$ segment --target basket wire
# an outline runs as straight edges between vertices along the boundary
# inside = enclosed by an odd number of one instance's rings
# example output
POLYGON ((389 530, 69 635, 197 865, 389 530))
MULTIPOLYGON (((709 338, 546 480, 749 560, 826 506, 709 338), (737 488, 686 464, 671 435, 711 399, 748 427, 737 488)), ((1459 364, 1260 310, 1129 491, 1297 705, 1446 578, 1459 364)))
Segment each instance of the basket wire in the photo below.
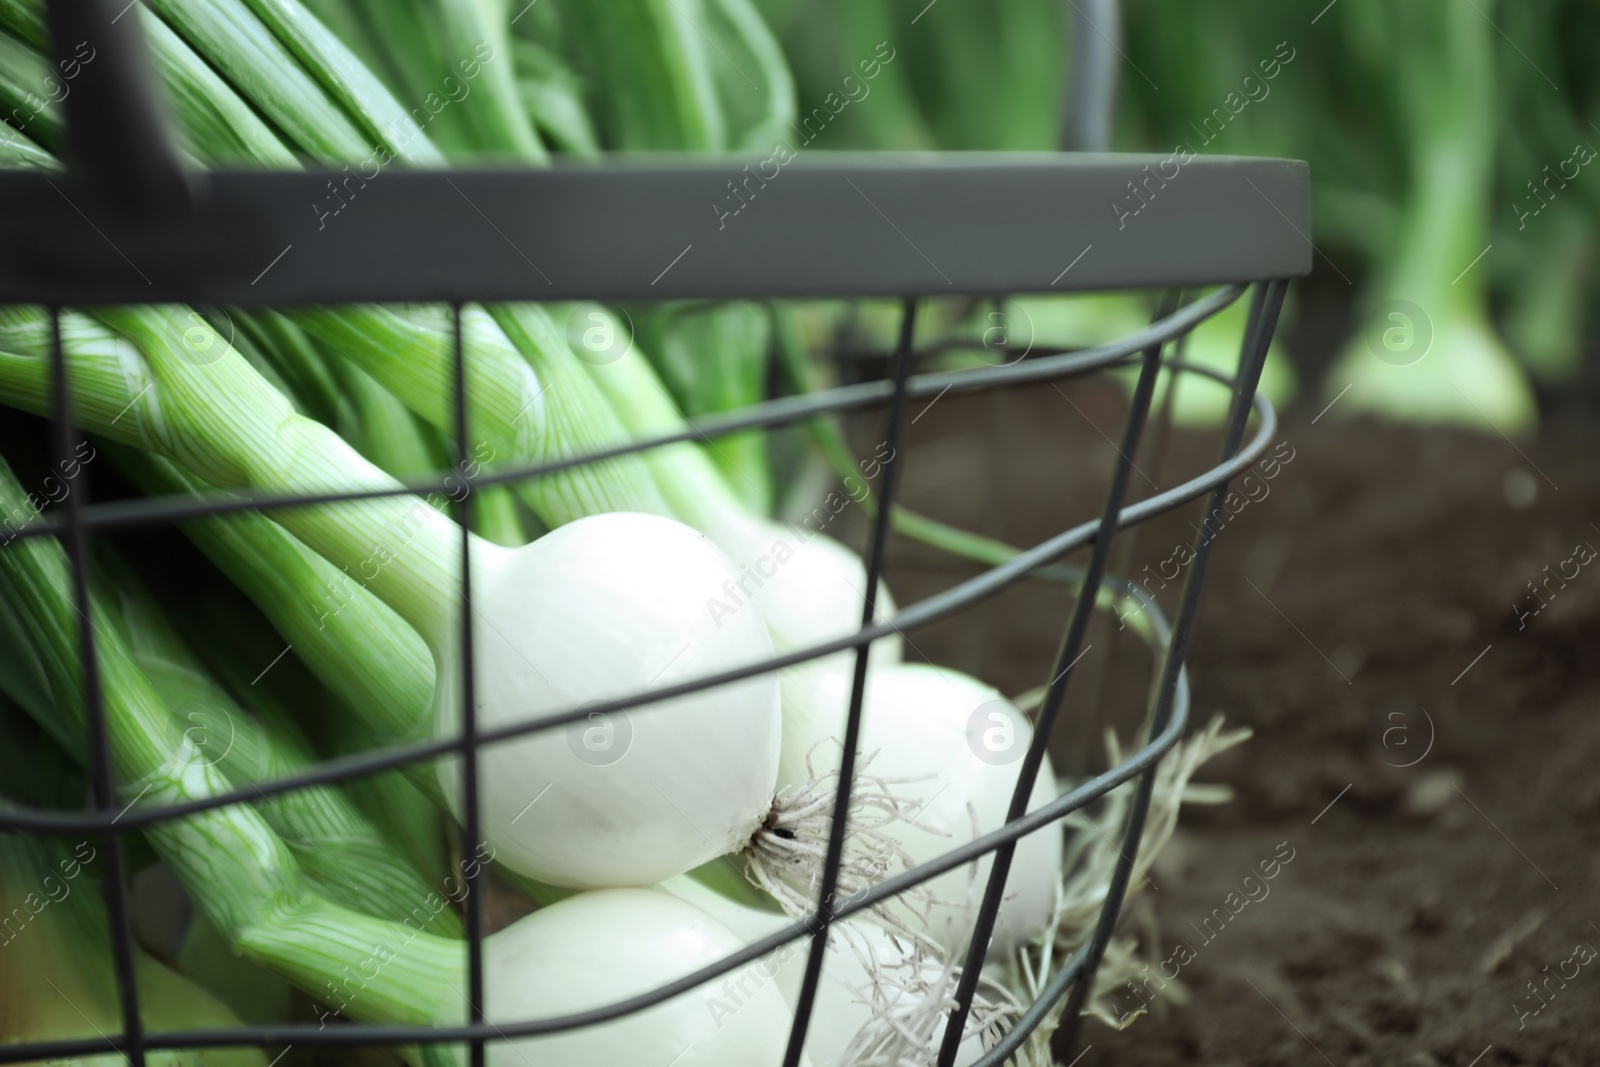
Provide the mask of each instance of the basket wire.
MULTIPOLYGON (((1182 671, 1212 543, 1201 532, 1167 637, 1143 744, 1132 756, 1030 814, 1024 806, 1064 699, 1116 530, 1211 493, 1209 509, 1221 508, 1231 480, 1262 452, 1277 420, 1256 389, 1288 284, 1282 279, 1255 283, 1235 378, 1160 356, 1164 347, 1242 294, 1242 286, 1228 287, 1176 310, 1166 306, 1149 329, 1115 344, 1077 352, 1058 352, 985 370, 914 376, 917 298, 904 298, 890 380, 777 401, 596 454, 468 480, 492 485, 676 442, 885 403, 892 460, 886 460, 869 544, 861 629, 853 635, 720 674, 492 731, 480 732, 475 719, 468 510, 458 509, 463 531, 461 629, 463 720, 458 738, 386 748, 329 762, 261 787, 167 806, 118 810, 89 600, 88 539, 94 530, 159 523, 250 508, 268 509, 412 492, 438 486, 432 481, 362 494, 234 495, 227 498, 142 500, 96 506, 68 493, 60 517, 35 522, 18 537, 56 535, 68 553, 78 614, 94 815, 18 809, 0 813, 0 828, 51 834, 97 833, 106 843, 105 896, 123 1028, 102 1040, 66 1039, 0 1048, 0 1062, 93 1054, 110 1047, 141 1067, 149 1050, 257 1045, 352 1046, 466 1044, 474 1066, 484 1063, 486 1042, 576 1029, 639 1011, 724 975, 796 939, 809 938, 809 955, 783 1067, 800 1063, 831 924, 992 852, 995 856, 938 1059, 939 1067, 952 1065, 992 932, 1010 857, 1019 837, 1048 829, 1130 779, 1138 779, 1105 903, 1089 940, 1060 969, 1002 1038, 976 1062, 981 1067, 1004 1063, 1065 997, 1064 1028, 1071 1030, 1112 935, 1132 873, 1159 759, 1180 737, 1187 721, 1187 685, 1182 671), (343 781, 438 755, 457 754, 464 765, 463 843, 469 852, 480 838, 477 769, 478 746, 565 725, 591 712, 631 709, 843 650, 855 649, 855 666, 844 733, 840 782, 816 909, 787 927, 668 985, 605 1006, 556 1018, 491 1024, 484 1019, 483 910, 479 869, 465 875, 469 976, 467 1024, 455 1028, 357 1023, 324 1029, 302 1023, 244 1026, 235 1029, 148 1034, 142 1029, 135 983, 125 834, 162 820, 320 783, 343 781), (848 899, 838 898, 838 879, 871 641, 950 615, 1093 543, 1005 825, 848 899), (878 624, 872 621, 884 566, 908 399, 951 388, 984 389, 1079 375, 1133 360, 1141 367, 1100 516, 878 624), (1218 464, 1204 475, 1129 506, 1124 499, 1160 368, 1197 372, 1233 386, 1218 464), (1255 439, 1241 448, 1252 409, 1261 416, 1255 439)), ((71 458, 75 443, 58 305, 50 307, 55 459, 71 458)), ((455 445, 460 459, 470 458, 460 301, 453 304, 455 445)))

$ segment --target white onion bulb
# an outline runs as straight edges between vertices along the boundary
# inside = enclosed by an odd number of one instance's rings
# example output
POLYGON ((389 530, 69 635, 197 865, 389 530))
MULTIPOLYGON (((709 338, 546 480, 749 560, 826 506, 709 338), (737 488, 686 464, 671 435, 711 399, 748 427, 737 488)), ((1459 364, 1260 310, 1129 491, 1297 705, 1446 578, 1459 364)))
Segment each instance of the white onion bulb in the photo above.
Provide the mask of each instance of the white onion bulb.
MULTIPOLYGON (((768 674, 480 748, 479 775, 483 832, 499 858, 523 875, 554 885, 579 888, 651 884, 745 846, 771 808, 781 731, 777 681, 768 674)), ((640 514, 608 513, 572 522, 519 549, 482 548, 475 559, 473 588, 477 718, 480 731, 525 721, 591 702, 670 685, 770 657, 772 649, 764 619, 757 609, 714 620, 706 604, 735 573, 727 558, 704 536, 673 520, 640 514)), ((437 686, 436 723, 442 737, 458 736, 460 684, 454 657, 445 657, 437 686)), ((459 805, 459 759, 440 762, 444 793, 459 805)))
MULTIPOLYGON (((753 519, 739 523, 737 541, 722 541, 735 560, 747 560, 739 566, 742 582, 725 591, 719 615, 735 603, 755 603, 767 620, 776 653, 802 649, 857 631, 860 626, 866 583, 866 570, 859 556, 838 541, 809 529, 787 527, 765 520, 753 519)), ((788 737, 790 716, 804 722, 813 708, 829 702, 828 679, 838 672, 852 672, 856 653, 849 650, 784 669, 778 673, 788 737)), ((897 633, 872 643, 869 658, 871 666, 896 664, 902 660, 903 642, 897 633)), ((873 618, 880 623, 895 616, 895 602, 886 585, 880 581, 873 618)))
MULTIPOLYGON (((650 990, 704 967, 742 947, 743 942, 707 912, 666 894, 648 889, 615 889, 583 893, 535 912, 485 940, 486 1017, 492 1024, 551 1017, 603 1006, 650 990)), ((793 1015, 776 986, 753 975, 749 965, 728 976, 645 1010, 597 1026, 488 1045, 491 1067, 606 1067, 637 1064, 684 1067, 740 1067, 781 1063, 793 1015), (724 980, 747 991, 736 1007, 724 1004, 718 993, 724 980)))
MULTIPOLYGON (((882 827, 918 865, 1003 825, 1022 758, 1033 733, 1028 719, 991 687, 958 672, 923 664, 901 664, 870 669, 865 692, 858 764, 870 757, 864 773, 887 784, 888 792, 903 802, 909 818, 882 827)), ((837 770, 852 674, 841 668, 817 672, 806 704, 791 700, 784 707, 784 745, 778 778, 780 792, 800 787, 813 776, 837 770)), ((1042 933, 1051 919, 1062 860, 1062 831, 1049 826, 1019 840, 995 928, 994 952, 1008 951, 1042 933)), ((983 894, 992 858, 987 856, 976 864, 950 871, 925 884, 934 899, 927 907, 928 933, 953 953, 961 951, 983 894)), ((1058 796, 1054 774, 1047 757, 1028 799, 1030 812, 1058 796)), ((909 905, 899 902, 890 907, 915 930, 923 924, 909 905)))
MULTIPOLYGON (((874 1039, 888 1039, 893 1030, 883 1021, 888 1014, 902 1027, 924 1040, 902 1052, 924 1052, 930 1063, 942 1037, 945 1015, 935 1007, 943 998, 933 991, 940 983, 944 969, 937 960, 926 958, 919 964, 913 963, 906 945, 865 914, 833 925, 804 1050, 817 1067, 849 1067, 851 1046, 874 1039), (874 976, 872 962, 879 964, 874 976)), ((745 944, 750 944, 788 925, 792 921, 782 915, 739 904, 686 876, 662 884, 661 889, 698 906, 719 920, 745 944)), ((810 946, 809 938, 801 938, 779 948, 748 967, 760 984, 775 984, 791 1009, 797 1005, 810 946)), ((972 1064, 983 1052, 981 1035, 975 1029, 967 1034, 956 1057, 956 1067, 972 1064)), ((729 999, 736 995, 726 982, 718 984, 718 995, 729 999)), ((944 980, 953 989, 953 978, 944 980)))
MULTIPOLYGON (((737 574, 722 590, 714 610, 720 619, 729 619, 753 603, 767 620, 775 650, 782 654, 855 632, 860 626, 867 572, 861 559, 850 549, 827 535, 742 514, 718 523, 711 535, 734 563, 737 574)), ((880 623, 894 615, 894 601, 881 581, 873 618, 880 623)), ((889 660, 901 659, 901 639, 896 635, 875 643, 874 650, 889 660)))

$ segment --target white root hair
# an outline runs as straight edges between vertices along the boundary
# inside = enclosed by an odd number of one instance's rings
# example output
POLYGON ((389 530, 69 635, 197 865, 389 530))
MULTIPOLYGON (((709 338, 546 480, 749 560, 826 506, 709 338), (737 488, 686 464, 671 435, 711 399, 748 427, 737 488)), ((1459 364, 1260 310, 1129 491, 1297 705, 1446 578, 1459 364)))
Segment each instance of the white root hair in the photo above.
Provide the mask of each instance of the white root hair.
MULTIPOLYGON (((888 959, 846 924, 835 925, 829 950, 854 952, 870 984, 857 992, 873 1016, 850 1042, 844 1061, 858 1067, 927 1067, 934 1063, 962 970, 926 932, 932 894, 925 890, 901 895, 899 909, 877 904, 866 918, 887 930, 897 955, 888 959)), ((1096 817, 1080 812, 1066 823, 1084 828, 1070 842, 1048 932, 981 976, 963 1038, 979 1035, 983 1048, 991 1048, 1040 994, 1052 974, 1088 940, 1106 900, 1112 872, 1122 856, 1120 838, 1134 786, 1131 782, 1109 794, 1096 817)), ((811 913, 825 858, 839 773, 813 774, 805 785, 777 801, 747 850, 747 876, 795 918, 811 913)), ((853 787, 837 891, 842 900, 857 896, 886 876, 893 865, 912 863, 893 833, 895 823, 917 824, 918 805, 894 794, 892 782, 866 773, 875 753, 862 760, 853 787)), ((1130 898, 1140 889, 1153 862, 1172 835, 1182 803, 1218 803, 1230 798, 1226 787, 1191 785, 1192 774, 1207 760, 1249 738, 1249 729, 1224 732, 1218 715, 1201 730, 1178 744, 1158 765, 1151 803, 1127 890, 1130 898)), ((1139 970, 1138 938, 1117 936, 1110 941, 1083 1011, 1121 1029, 1137 1015, 1115 1013, 1111 995, 1139 970)), ((1007 1062, 1018 1067, 1049 1067, 1053 1060, 1049 1042, 1062 1023, 1060 1009, 1049 1014, 1007 1062)), ((1105 744, 1112 763, 1121 762, 1121 745, 1109 730, 1105 744)), ((969 906, 976 891, 976 863, 969 872, 969 906)))
MULTIPOLYGON (((846 922, 834 926, 828 950, 853 952, 869 983, 856 993, 873 1016, 851 1040, 844 1061, 858 1067, 927 1067, 934 1063, 962 970, 929 933, 929 909, 936 901, 930 890, 919 888, 896 896, 897 906, 875 905, 863 919, 884 929, 894 949, 889 958, 846 922)), ((746 850, 748 878, 778 901, 787 914, 798 918, 812 913, 825 859, 839 772, 816 773, 808 753, 809 782, 779 799, 746 850)), ((907 869, 914 862, 894 835, 897 824, 943 833, 916 821, 922 804, 897 796, 893 788, 910 780, 889 780, 868 773, 876 751, 861 759, 852 788, 845 845, 837 885, 838 897, 849 900, 883 879, 896 864, 907 869)), ((1021 1013, 1021 1006, 1003 985, 981 977, 963 1036, 980 1035, 984 1048, 991 1047, 1021 1013)), ((976 811, 968 804, 974 836, 978 831, 976 811)), ((969 878, 976 879, 977 865, 972 864, 969 878)), ((1014 1061, 1032 1067, 1032 1058, 1014 1061)))
MULTIPOLYGON (((1122 859, 1121 834, 1135 784, 1130 782, 1109 794, 1097 817, 1080 812, 1066 823, 1084 827, 1071 841, 1065 860, 1054 915, 1046 935, 1034 945, 1022 947, 1008 963, 1004 977, 1030 1001, 1036 998, 1055 969, 1088 941, 1107 898, 1113 868, 1122 859)), ((1149 809, 1124 900, 1133 898, 1146 881, 1146 875, 1175 830, 1180 808, 1185 803, 1217 804, 1232 798, 1226 787, 1191 783, 1192 774, 1212 757, 1245 741, 1252 734, 1248 728, 1223 732, 1223 717, 1217 714, 1206 726, 1174 747, 1158 765, 1149 809)), ((1117 1013, 1111 997, 1141 971, 1137 937, 1124 936, 1111 939, 1082 1012, 1121 1030, 1144 1011, 1117 1013)), ((1012 1062, 1050 1064, 1050 1038, 1061 1025, 1061 1011, 1052 1012, 1032 1034, 1012 1062)), ((1113 766, 1123 758, 1115 733, 1106 731, 1107 756, 1113 766)), ((1168 983, 1175 1004, 1185 999, 1181 985, 1168 983)))
MULTIPOLYGON (((955 994, 962 968, 947 958, 939 947, 920 940, 910 943, 901 958, 886 962, 845 928, 843 940, 857 956, 873 983, 864 998, 874 1017, 852 1038, 843 1061, 858 1067, 929 1067, 935 1062, 949 1012, 956 1006, 955 994)), ((978 1034, 984 1049, 992 1046, 1021 1013, 1021 1006, 1004 986, 981 977, 964 1030, 964 1040, 978 1034)), ((1032 1060, 1016 1061, 1032 1067, 1032 1060)))
MULTIPOLYGON (((799 918, 812 913, 823 873, 837 795, 838 770, 816 775, 808 753, 807 765, 813 776, 800 788, 776 798, 770 812, 745 849, 747 878, 774 898, 788 916, 799 918)), ((856 899, 887 875, 895 864, 908 868, 913 861, 890 829, 897 823, 934 831, 916 822, 919 805, 895 794, 892 787, 905 782, 887 780, 868 773, 876 751, 860 760, 850 793, 845 841, 835 891, 837 900, 856 899)), ((930 897, 926 890, 916 889, 898 895, 899 909, 884 901, 868 909, 880 924, 910 940, 928 942, 926 912, 930 897), (921 930, 911 925, 905 911, 921 921, 921 930)))

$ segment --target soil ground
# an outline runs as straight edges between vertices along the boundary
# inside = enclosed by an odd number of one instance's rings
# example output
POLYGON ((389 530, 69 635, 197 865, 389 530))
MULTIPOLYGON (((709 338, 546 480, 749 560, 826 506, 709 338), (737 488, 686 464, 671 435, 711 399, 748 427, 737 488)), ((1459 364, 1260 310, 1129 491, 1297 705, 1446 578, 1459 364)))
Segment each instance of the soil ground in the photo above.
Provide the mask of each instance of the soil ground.
MULTIPOLYGON (((1293 452, 1269 487, 1218 535, 1190 664, 1197 724, 1220 712, 1255 736, 1202 771, 1200 778, 1232 786, 1233 802, 1190 811, 1124 922, 1154 965, 1185 943, 1195 956, 1126 1031, 1086 1021, 1080 1067, 1173 1065, 1574 1065, 1600 1063, 1600 967, 1585 962, 1600 941, 1600 561, 1579 546, 1600 546, 1600 432, 1555 426, 1536 441, 1338 421, 1290 418, 1277 435, 1293 452), (1204 923, 1283 842, 1294 854, 1261 900, 1204 923)), ((930 514, 1020 545, 1036 543, 1097 510, 1124 412, 1120 388, 1104 381, 941 401, 914 414, 902 500, 930 514)), ((1014 694, 1044 682, 1071 602, 1063 586, 1031 581, 959 617, 912 633, 907 651, 975 674, 1014 694)), ((1111 620, 1099 620, 1052 747, 1058 770, 1103 766, 1099 736, 1108 721, 1129 737, 1141 711, 1150 656, 1111 620)), ((977 572, 925 547, 897 538, 888 579, 904 604, 977 572)), ((1138 575, 1192 539, 1198 504, 1119 537, 1116 569, 1138 575)), ((1174 431, 1163 463, 1143 449, 1132 492, 1146 496, 1206 467, 1217 435, 1174 431)))

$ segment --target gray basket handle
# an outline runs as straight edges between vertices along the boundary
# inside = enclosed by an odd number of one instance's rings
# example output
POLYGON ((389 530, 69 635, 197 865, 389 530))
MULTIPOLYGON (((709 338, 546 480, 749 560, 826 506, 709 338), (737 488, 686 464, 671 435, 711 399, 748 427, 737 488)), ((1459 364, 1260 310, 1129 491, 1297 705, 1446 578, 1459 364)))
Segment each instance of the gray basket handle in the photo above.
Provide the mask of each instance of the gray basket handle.
POLYGON ((1070 67, 1062 116, 1061 147, 1068 151, 1104 152, 1110 150, 1115 123, 1118 76, 1117 57, 1121 52, 1122 24, 1119 0, 1066 0, 1071 37, 1070 67))
POLYGON ((63 71, 69 63, 81 69, 77 83, 65 102, 68 164, 104 202, 130 216, 153 217, 183 211, 193 202, 194 178, 185 172, 152 68, 152 61, 133 4, 120 8, 111 0, 49 0, 46 11, 53 59, 63 71))

